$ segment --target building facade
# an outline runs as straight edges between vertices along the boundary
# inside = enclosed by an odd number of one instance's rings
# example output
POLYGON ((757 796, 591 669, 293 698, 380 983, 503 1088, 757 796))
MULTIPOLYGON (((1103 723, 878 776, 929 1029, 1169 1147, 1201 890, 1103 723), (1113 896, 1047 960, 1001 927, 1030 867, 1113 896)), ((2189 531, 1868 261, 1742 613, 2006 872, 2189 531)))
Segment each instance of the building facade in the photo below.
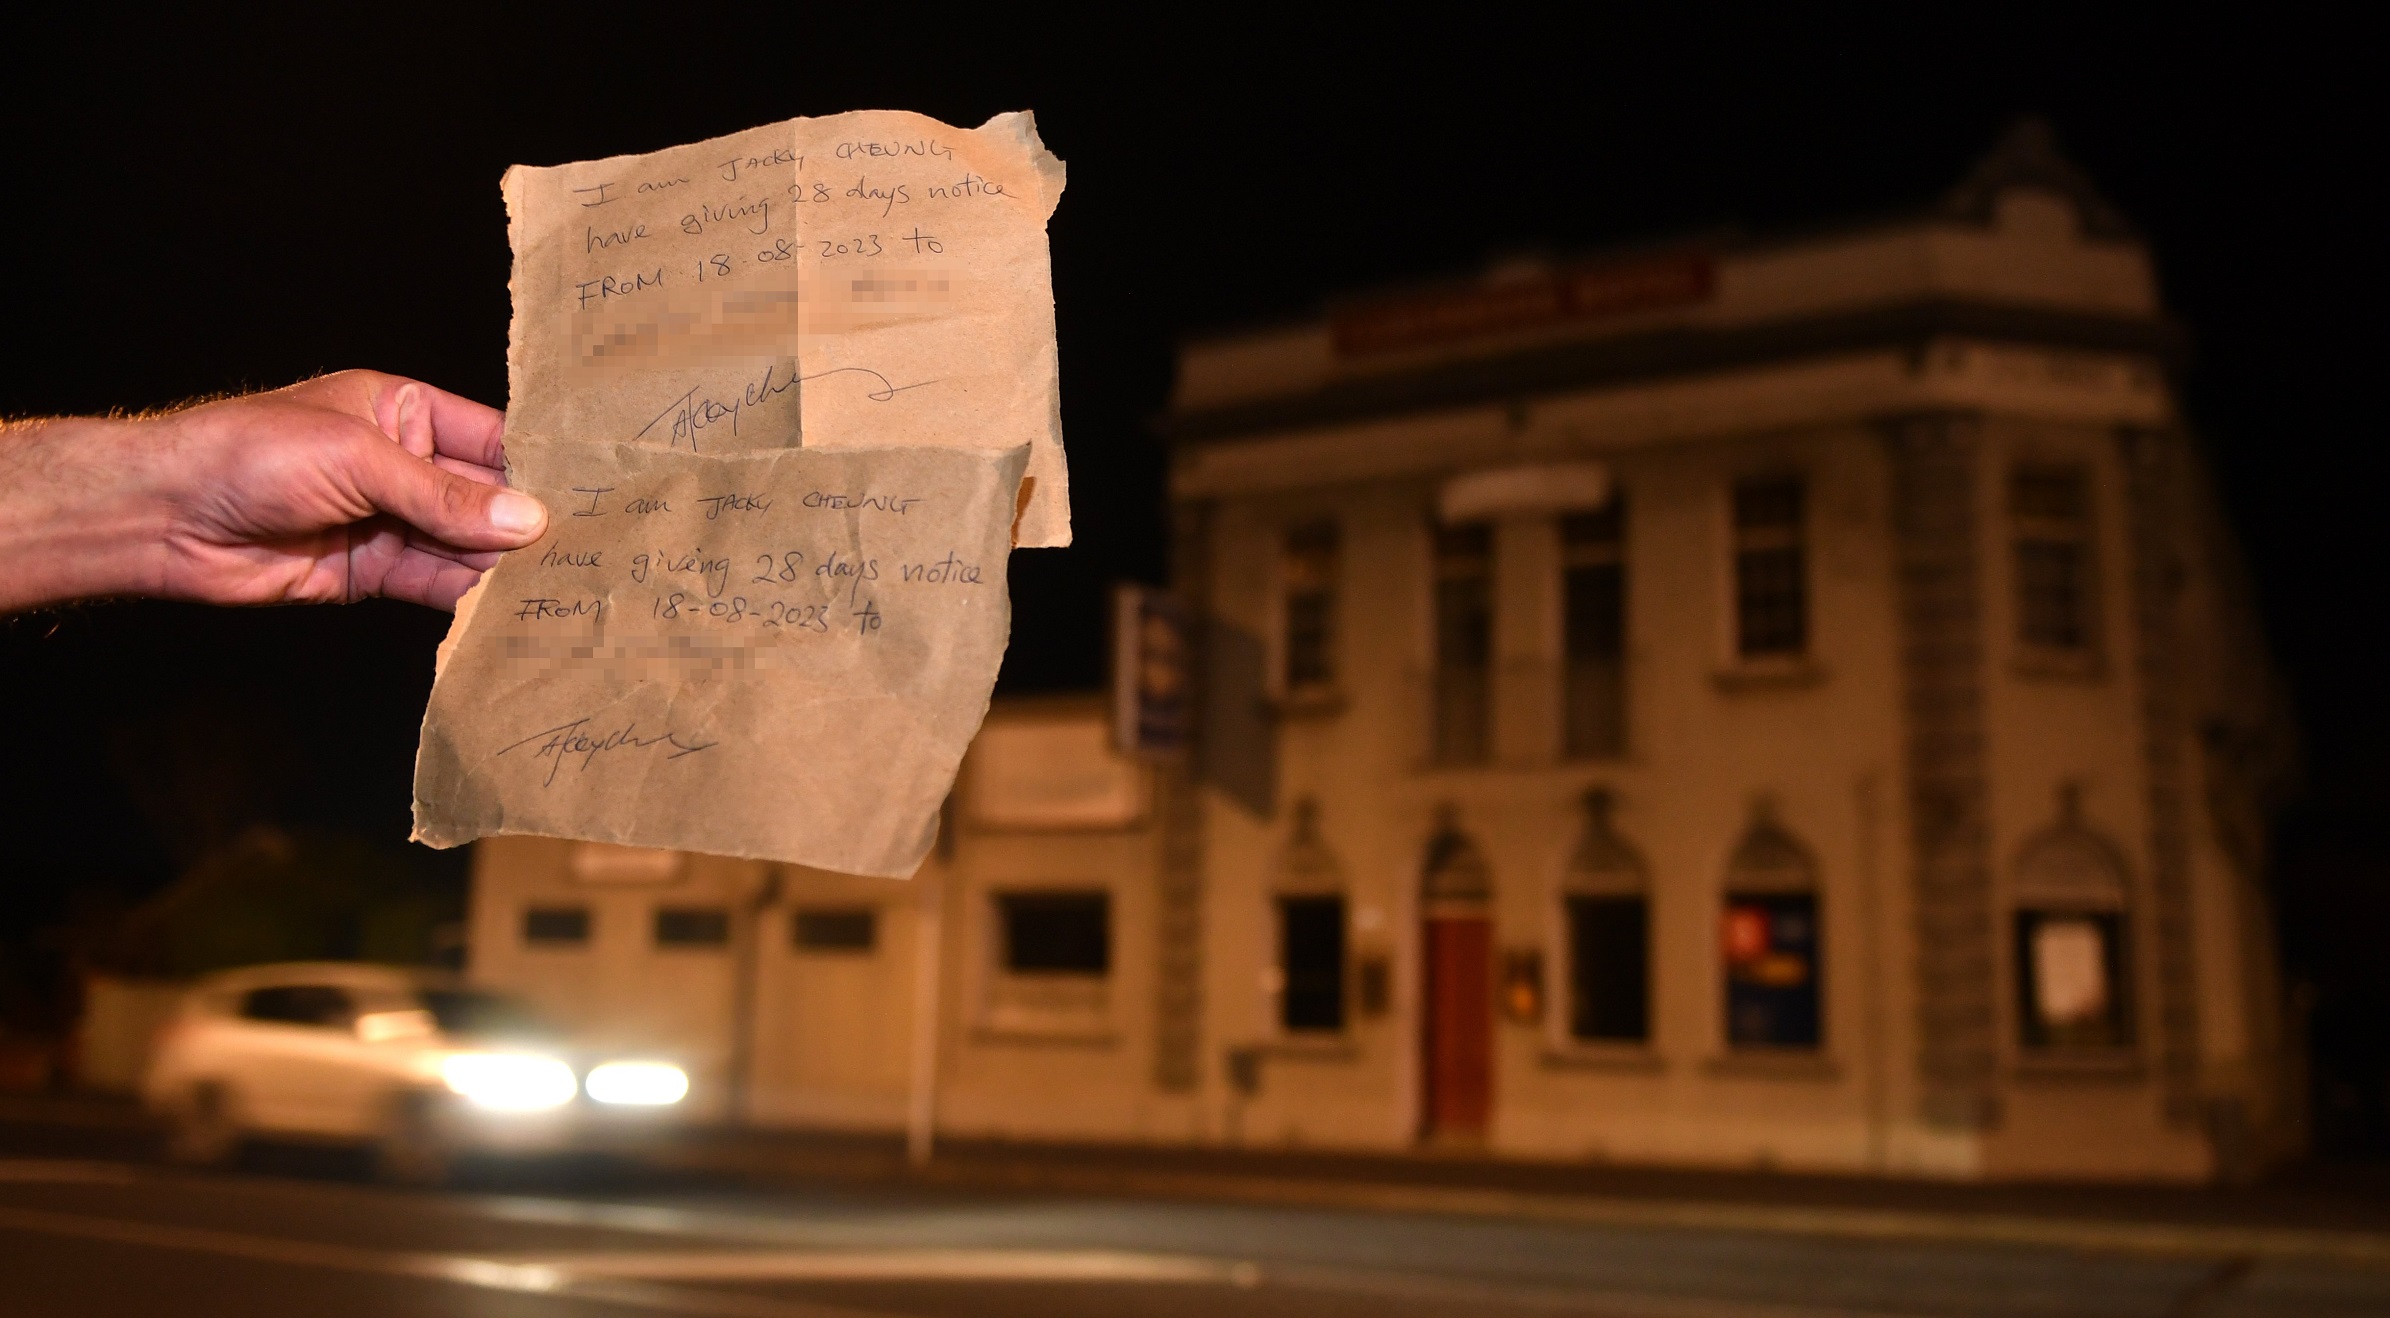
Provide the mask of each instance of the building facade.
POLYGON ((2301 1104, 2263 877, 2265 805, 2289 764, 2285 711, 2169 372, 2180 354, 2144 245, 2077 172, 2024 130, 1928 213, 1775 243, 1693 244, 1582 261, 1512 260, 1472 279, 1368 294, 1305 321, 1186 344, 1170 409, 1173 591, 1197 626, 1194 753, 1124 758, 1101 700, 1001 701, 967 760, 937 854, 909 884, 520 838, 481 844, 472 931, 474 973, 697 1056, 716 1113, 758 1121, 1020 1138, 1479 1151, 1491 1156, 1980 1177, 2218 1178, 2247 1174, 2298 1144, 2301 1104))

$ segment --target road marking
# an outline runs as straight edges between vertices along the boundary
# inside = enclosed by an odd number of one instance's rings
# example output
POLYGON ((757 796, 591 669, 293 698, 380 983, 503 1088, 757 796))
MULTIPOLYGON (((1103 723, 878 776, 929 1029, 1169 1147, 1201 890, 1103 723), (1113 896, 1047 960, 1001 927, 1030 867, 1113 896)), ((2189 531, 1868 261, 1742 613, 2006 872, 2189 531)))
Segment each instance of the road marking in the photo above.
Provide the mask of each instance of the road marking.
POLYGON ((1261 1271, 1252 1263, 1109 1251, 919 1250, 906 1251, 694 1251, 602 1252, 521 1257, 480 1257, 389 1251, 201 1228, 0 1206, 0 1228, 285 1265, 434 1280, 492 1290, 553 1296, 705 1318, 885 1318, 842 1306, 651 1284, 658 1281, 1078 1282, 1258 1285, 1261 1271))
MULTIPOLYGON (((1262 1269, 1250 1262, 1105 1251, 916 1250, 910 1251, 641 1251, 513 1257, 476 1257, 388 1251, 190 1227, 0 1206, 0 1228, 294 1266, 440 1281, 503 1292, 547 1296, 699 1318, 886 1318, 885 1314, 813 1302, 654 1284, 659 1281, 1038 1282, 1163 1282, 1257 1286, 1265 1279, 1262 1269)), ((1487 1311, 1498 1306, 1600 1315, 1604 1318, 1902 1318, 1881 1313, 1696 1298, 1504 1287, 1399 1273, 1337 1269, 1292 1269, 1283 1278, 1297 1288, 1441 1303, 1463 1311, 1487 1311)))
POLYGON ((198 1228, 0 1206, 0 1228, 114 1243, 208 1254, 260 1262, 369 1274, 435 1280, 499 1291, 547 1295, 701 1318, 887 1318, 884 1314, 819 1303, 656 1285, 625 1278, 574 1278, 545 1267, 492 1259, 386 1251, 198 1228))
POLYGON ((730 1251, 622 1251, 506 1256, 492 1261, 518 1267, 550 1270, 565 1276, 660 1280, 1030 1282, 1187 1283, 1253 1286, 1262 1276, 1258 1265, 1243 1261, 1120 1251, 960 1249, 917 1249, 730 1251))
POLYGON ((2390 1269, 2390 1233, 2358 1230, 2116 1221, 2002 1214, 1643 1199, 1453 1187, 1412 1186, 1189 1173, 1080 1174, 1039 1170, 1010 1175, 971 1168, 940 1169, 934 1162, 922 1178, 949 1185, 1291 1207, 1484 1217, 1618 1228, 1733 1232, 1910 1243, 2007 1245, 2201 1259, 2240 1257, 2335 1264, 2378 1271, 2390 1269))
POLYGON ((137 1170, 127 1164, 82 1160, 50 1159, 0 1159, 0 1184, 128 1184, 140 1178, 137 1170))

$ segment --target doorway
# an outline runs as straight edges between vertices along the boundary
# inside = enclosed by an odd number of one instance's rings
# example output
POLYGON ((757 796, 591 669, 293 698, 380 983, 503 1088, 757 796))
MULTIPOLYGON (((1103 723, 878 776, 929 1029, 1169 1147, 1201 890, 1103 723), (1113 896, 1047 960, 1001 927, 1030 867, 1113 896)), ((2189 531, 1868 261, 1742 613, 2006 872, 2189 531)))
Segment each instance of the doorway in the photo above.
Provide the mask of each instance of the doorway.
POLYGON ((1491 921, 1483 914, 1435 914, 1424 921, 1423 1136, 1430 1140, 1481 1141, 1487 1128, 1491 1105, 1491 1030, 1492 1004, 1491 921))
POLYGON ((1430 837, 1422 868, 1421 1096, 1420 1129, 1423 1140, 1476 1144, 1485 1138, 1491 1113, 1493 1055, 1492 887, 1490 871, 1480 850, 1458 826, 1456 809, 1448 805, 1439 810, 1436 832, 1430 837))

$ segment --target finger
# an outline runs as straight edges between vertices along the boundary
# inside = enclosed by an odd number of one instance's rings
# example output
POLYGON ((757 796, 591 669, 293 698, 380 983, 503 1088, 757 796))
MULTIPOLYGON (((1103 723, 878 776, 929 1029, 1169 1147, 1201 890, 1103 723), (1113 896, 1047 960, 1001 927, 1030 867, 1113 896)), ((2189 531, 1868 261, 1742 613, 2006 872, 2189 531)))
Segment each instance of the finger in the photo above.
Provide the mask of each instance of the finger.
POLYGON ((544 532, 548 519, 545 507, 530 495, 466 478, 414 457, 378 436, 360 436, 346 447, 346 472, 359 494, 379 509, 401 519, 429 537, 464 550, 505 550, 531 543, 544 532))
POLYGON ((411 546, 402 550, 379 582, 373 585, 372 594, 453 612, 459 598, 481 578, 483 570, 411 546))
POLYGON ((503 556, 503 551, 486 551, 464 550, 424 536, 408 529, 403 540, 404 548, 448 559, 479 571, 493 567, 503 556))
POLYGON ((504 413, 420 381, 384 377, 392 382, 375 400, 375 416, 382 429, 410 453, 427 458, 437 454, 491 468, 504 468, 502 437, 504 413))
POLYGON ((505 463, 502 441, 504 412, 429 385, 420 385, 426 396, 438 454, 502 471, 505 463))
POLYGON ((444 456, 435 455, 431 460, 440 469, 484 484, 503 485, 507 484, 504 471, 444 456))

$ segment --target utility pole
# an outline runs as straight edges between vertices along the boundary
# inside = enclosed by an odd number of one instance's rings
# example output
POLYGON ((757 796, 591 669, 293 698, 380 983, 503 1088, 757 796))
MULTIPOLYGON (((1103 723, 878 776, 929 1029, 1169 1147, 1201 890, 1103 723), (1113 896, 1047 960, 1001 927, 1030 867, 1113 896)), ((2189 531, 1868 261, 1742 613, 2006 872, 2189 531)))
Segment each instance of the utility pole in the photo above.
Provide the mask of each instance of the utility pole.
MULTIPOLYGON (((942 919, 946 863, 942 855, 917 872, 919 908, 916 923, 916 976, 906 1158, 915 1167, 926 1165, 932 1156, 935 1125, 943 944, 942 919)), ((943 830, 951 828, 951 814, 941 825, 943 830)), ((950 855, 950 841, 939 849, 950 855)))

